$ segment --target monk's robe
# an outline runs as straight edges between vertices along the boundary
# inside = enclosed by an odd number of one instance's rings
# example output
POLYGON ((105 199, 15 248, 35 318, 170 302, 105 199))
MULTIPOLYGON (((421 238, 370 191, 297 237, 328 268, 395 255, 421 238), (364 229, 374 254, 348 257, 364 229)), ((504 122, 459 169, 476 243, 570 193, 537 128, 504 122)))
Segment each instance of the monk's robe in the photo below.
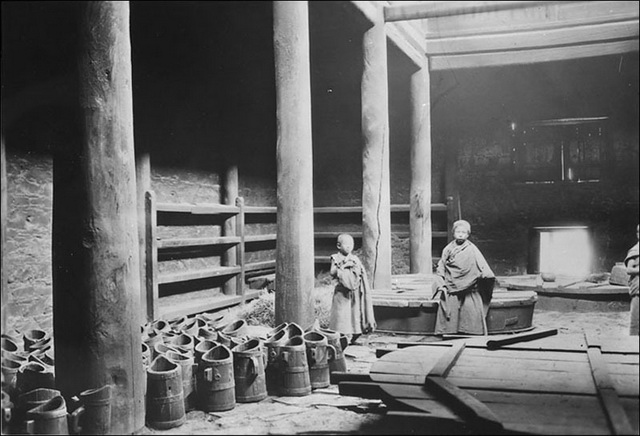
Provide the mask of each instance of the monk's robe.
MULTIPOLYGON (((635 263, 631 265, 637 265, 639 254, 639 243, 636 243, 632 248, 628 250, 627 254, 624 261, 625 266, 629 266, 629 262, 632 261, 635 263)), ((629 286, 629 292, 631 297, 638 295, 639 291, 639 275, 630 275, 628 284, 629 286)))
POLYGON ((454 333, 473 334, 488 334, 486 319, 493 291, 495 276, 479 249, 467 239, 464 243, 458 244, 454 240, 444 248, 436 270, 435 297, 439 294, 439 304, 435 330, 436 334, 454 333))
POLYGON ((347 334, 359 334, 371 332, 376 328, 376 324, 373 312, 373 306, 369 283, 365 269, 358 257, 352 254, 345 256, 339 253, 332 256, 332 260, 337 266, 337 277, 338 282, 334 289, 329 327, 332 330, 347 334))

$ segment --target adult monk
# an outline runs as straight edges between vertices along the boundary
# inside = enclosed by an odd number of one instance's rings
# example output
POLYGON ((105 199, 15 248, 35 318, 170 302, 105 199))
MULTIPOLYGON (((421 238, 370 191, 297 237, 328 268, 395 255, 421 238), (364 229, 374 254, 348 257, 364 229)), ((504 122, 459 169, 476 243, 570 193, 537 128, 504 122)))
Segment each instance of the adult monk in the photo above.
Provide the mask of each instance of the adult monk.
POLYGON ((488 334, 486 320, 495 282, 495 276, 479 249, 468 239, 472 229, 468 221, 459 220, 453 223, 452 229, 454 240, 444 248, 436 270, 436 277, 434 298, 439 297, 439 304, 435 330, 435 334, 456 333, 484 335, 488 334))

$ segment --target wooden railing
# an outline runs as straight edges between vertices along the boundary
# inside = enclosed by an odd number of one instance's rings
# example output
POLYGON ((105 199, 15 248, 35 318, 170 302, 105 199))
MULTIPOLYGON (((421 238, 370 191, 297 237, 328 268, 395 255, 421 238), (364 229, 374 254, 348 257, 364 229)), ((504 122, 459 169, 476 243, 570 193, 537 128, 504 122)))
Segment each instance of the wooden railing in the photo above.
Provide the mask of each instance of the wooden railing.
MULTIPOLYGON (((237 198, 236 205, 156 203, 153 191, 146 193, 146 282, 147 318, 151 320, 161 317, 173 317, 213 310, 234 305, 256 296, 256 291, 247 289, 246 279, 253 276, 269 274, 275 271, 276 222, 277 208, 273 206, 245 206, 242 198, 237 198), (191 266, 170 270, 159 267, 165 262, 175 260, 180 264, 199 258, 206 259, 195 267, 191 266), (194 287, 186 282, 213 280, 222 291, 204 290, 189 290, 194 287), (207 234, 174 234, 170 231, 181 227, 193 227, 210 230, 207 234), (225 236, 224 231, 226 220, 235 220, 235 226, 225 226, 235 229, 235 234, 225 236), (222 256, 223 252, 235 247, 235 256, 222 256), (181 289, 172 293, 160 291, 173 286, 181 289), (219 264, 211 265, 209 258, 220 256, 219 264), (158 234, 159 227, 165 228, 165 234, 158 234)), ((330 252, 335 251, 335 240, 340 233, 347 232, 353 236, 358 247, 362 240, 361 221, 362 208, 357 206, 314 208, 315 233, 315 264, 328 265, 330 252)), ((452 204, 435 203, 431 205, 432 216, 441 218, 431 221, 439 223, 432 233, 433 239, 446 243, 452 215, 452 204)), ((409 205, 391 205, 392 233, 401 238, 409 238, 409 205)))

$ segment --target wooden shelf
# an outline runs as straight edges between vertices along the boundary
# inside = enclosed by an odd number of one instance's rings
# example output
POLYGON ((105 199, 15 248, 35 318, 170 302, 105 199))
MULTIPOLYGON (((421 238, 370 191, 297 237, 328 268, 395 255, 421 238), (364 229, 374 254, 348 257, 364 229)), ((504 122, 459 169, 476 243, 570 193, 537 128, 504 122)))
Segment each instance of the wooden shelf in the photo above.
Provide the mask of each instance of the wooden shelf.
MULTIPOLYGON (((323 214, 350 213, 362 213, 362 206, 339 206, 337 207, 314 207, 313 209, 314 213, 323 214)), ((270 214, 277 213, 277 206, 245 206, 245 213, 254 214, 270 214)), ((390 208, 392 213, 403 212, 410 212, 410 204, 396 204, 390 206, 390 208)), ((433 203, 431 206, 431 212, 447 212, 447 205, 443 203, 433 203)))
POLYGON ((188 238, 157 239, 157 249, 180 248, 220 245, 233 245, 241 243, 241 238, 237 236, 225 236, 223 237, 188 238))
POLYGON ((245 243, 265 242, 266 241, 276 241, 277 239, 277 234, 264 234, 260 235, 245 235, 245 240, 244 238, 245 243))
MULTIPOLYGON (((314 207, 314 213, 330 214, 343 213, 362 213, 362 206, 339 206, 337 207, 314 207)), ((410 204, 396 204, 390 206, 390 210, 392 213, 405 212, 410 212, 410 204)), ((431 206, 431 212, 447 212, 447 205, 442 203, 432 203, 431 206)))
POLYGON ((163 284, 180 282, 192 280, 212 278, 238 274, 242 271, 240 266, 220 266, 211 268, 196 270, 184 271, 158 274, 158 284, 163 284))
POLYGON ((261 270, 271 269, 275 268, 276 264, 276 260, 266 260, 268 261, 263 261, 250 263, 246 263, 245 266, 245 272, 249 272, 261 270))
POLYGON ((245 206, 244 211, 247 214, 272 214, 277 213, 277 207, 275 206, 245 206))
POLYGON ((200 204, 170 203, 157 203, 156 208, 157 212, 174 213, 206 214, 215 214, 232 215, 240 213, 240 208, 236 206, 217 204, 200 204))
POLYGON ((247 300, 256 298, 260 295, 261 290, 246 289, 244 295, 228 295, 217 293, 212 295, 212 291, 205 291, 191 292, 189 296, 179 294, 160 298, 159 305, 159 310, 160 318, 169 319, 182 316, 187 316, 237 305, 247 300))

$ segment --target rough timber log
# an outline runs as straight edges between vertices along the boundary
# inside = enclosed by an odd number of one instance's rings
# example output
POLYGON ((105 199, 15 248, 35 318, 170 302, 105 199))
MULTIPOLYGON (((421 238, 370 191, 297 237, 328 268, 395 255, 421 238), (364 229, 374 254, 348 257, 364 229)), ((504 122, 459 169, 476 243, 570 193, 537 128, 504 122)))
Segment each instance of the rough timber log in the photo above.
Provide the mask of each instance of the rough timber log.
POLYGON ((275 318, 277 324, 284 322, 295 322, 304 326, 311 324, 313 313, 312 291, 314 284, 314 263, 312 163, 311 104, 309 43, 308 3, 304 2, 274 1, 273 5, 274 19, 274 43, 275 57, 277 121, 277 211, 276 286, 275 318))
POLYGON ((431 162, 430 91, 428 66, 425 59, 425 65, 411 76, 411 105, 412 115, 410 210, 410 273, 432 273, 432 244, 431 211, 431 162))
POLYGON ((140 431, 144 426, 144 375, 141 352, 140 317, 140 279, 137 225, 135 163, 133 137, 133 112, 131 78, 131 52, 129 32, 129 3, 105 1, 78 3, 79 13, 79 134, 57 151, 54 160, 53 276, 56 383, 65 396, 75 395, 84 390, 108 385, 112 387, 112 434, 130 434, 140 431))
POLYGON ((363 239, 362 246, 364 264, 373 288, 391 288, 391 234, 390 211, 389 138, 387 61, 386 36, 381 8, 378 18, 372 27, 365 31, 363 38, 363 52, 364 62, 361 89, 363 145, 363 183, 362 206, 363 239))

